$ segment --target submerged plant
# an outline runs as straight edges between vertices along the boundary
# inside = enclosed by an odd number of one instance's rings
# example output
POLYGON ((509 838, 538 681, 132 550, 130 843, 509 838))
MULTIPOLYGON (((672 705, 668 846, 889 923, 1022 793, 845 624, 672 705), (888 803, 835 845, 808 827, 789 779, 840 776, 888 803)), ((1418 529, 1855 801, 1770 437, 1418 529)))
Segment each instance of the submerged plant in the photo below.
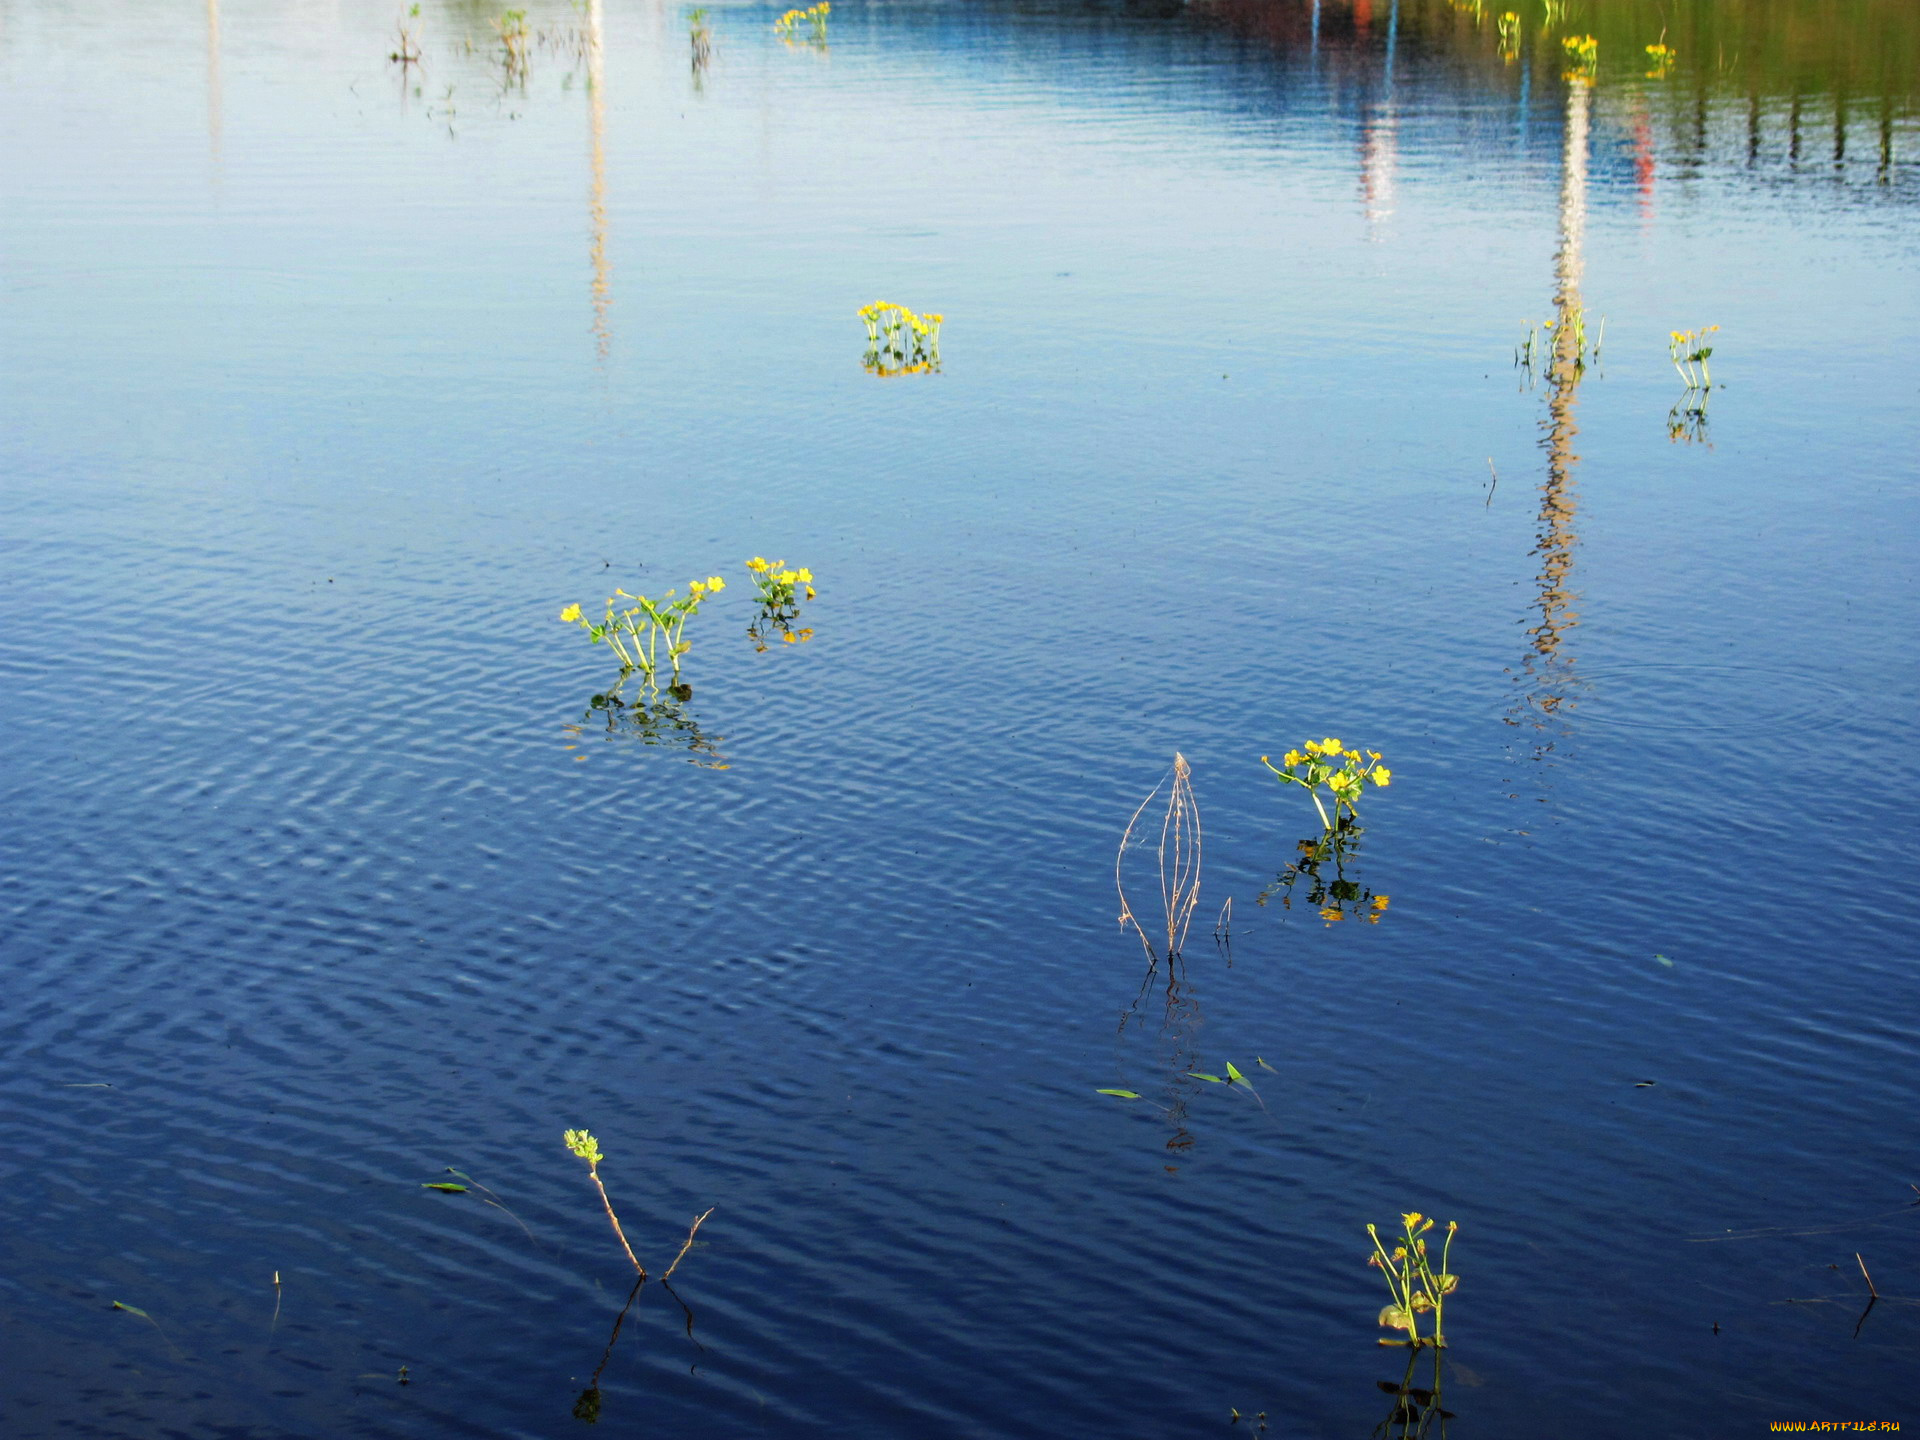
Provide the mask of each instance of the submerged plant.
POLYGON ((1670 332, 1670 356, 1677 372, 1690 391, 1708 391, 1712 385, 1708 361, 1714 349, 1707 339, 1720 328, 1716 324, 1696 330, 1670 332))
POLYGON ((1381 1339, 1381 1345, 1444 1346, 1443 1319, 1444 1298, 1457 1288, 1458 1278, 1449 1269, 1450 1243, 1459 1226, 1449 1221, 1438 1272, 1432 1268, 1424 1235, 1433 1228, 1435 1221, 1417 1212, 1402 1215, 1403 1235, 1390 1253, 1371 1223, 1366 1228, 1375 1248, 1367 1265, 1382 1270, 1393 1298, 1379 1313, 1378 1321, 1382 1327, 1406 1332, 1407 1339, 1381 1339), (1421 1336, 1418 1317, 1430 1311, 1434 1317, 1430 1336, 1421 1336))
POLYGON ((1151 963, 1159 961, 1154 944, 1131 907, 1125 889, 1122 865, 1142 814, 1165 787, 1168 795, 1156 852, 1164 925, 1165 956, 1171 961, 1181 953, 1198 896, 1202 851, 1202 830, 1191 787, 1190 768, 1183 755, 1176 753, 1169 781, 1163 779, 1134 812, 1123 834, 1116 860, 1116 885, 1121 903, 1120 924, 1135 930, 1151 963))
POLYGON ((1598 41, 1590 35, 1564 37, 1562 45, 1567 57, 1568 67, 1565 78, 1593 80, 1597 69, 1598 41))
POLYGON ((864 368, 881 377, 939 372, 940 366, 940 332, 944 316, 937 313, 919 314, 892 302, 875 301, 857 311, 867 330, 868 346, 863 362, 864 368))
POLYGON ((1391 782, 1391 772, 1384 764, 1380 752, 1346 749, 1338 739, 1330 737, 1320 741, 1306 741, 1302 750, 1289 750, 1278 767, 1266 756, 1260 756, 1262 763, 1284 783, 1296 784, 1307 790, 1327 830, 1332 831, 1342 812, 1357 819, 1357 803, 1367 783, 1383 788, 1391 782), (1323 787, 1334 802, 1333 817, 1329 816, 1320 794, 1323 787))
POLYGON ((674 589, 657 600, 618 589, 606 599, 605 619, 597 624, 587 619, 578 603, 567 606, 558 617, 562 622, 577 624, 587 632, 591 644, 607 643, 621 658, 623 674, 642 671, 650 687, 657 685, 658 665, 663 658, 670 664, 675 693, 683 700, 691 695, 690 687, 679 684, 680 659, 692 646, 684 637, 685 626, 706 599, 726 587, 724 578, 712 575, 706 580, 689 582, 687 596, 678 598, 674 589), (617 602, 624 599, 635 603, 623 610, 617 602), (664 658, 658 651, 663 637, 667 645, 664 658))

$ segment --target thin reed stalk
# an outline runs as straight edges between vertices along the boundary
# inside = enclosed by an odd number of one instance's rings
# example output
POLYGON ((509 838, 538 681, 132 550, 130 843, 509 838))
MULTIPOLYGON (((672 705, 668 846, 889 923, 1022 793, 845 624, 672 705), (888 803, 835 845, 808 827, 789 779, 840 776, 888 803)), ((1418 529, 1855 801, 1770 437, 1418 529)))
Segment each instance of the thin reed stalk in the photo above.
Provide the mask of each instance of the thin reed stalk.
POLYGON ((1115 876, 1121 905, 1119 924, 1133 927, 1151 962, 1157 963, 1160 955, 1127 899, 1123 872, 1124 859, 1143 814, 1164 788, 1168 793, 1156 851, 1164 926, 1165 955, 1169 960, 1181 953, 1198 898, 1202 850, 1202 832, 1199 814, 1192 792, 1190 765, 1177 751, 1168 783, 1165 779, 1138 806, 1123 834, 1116 858, 1115 876))

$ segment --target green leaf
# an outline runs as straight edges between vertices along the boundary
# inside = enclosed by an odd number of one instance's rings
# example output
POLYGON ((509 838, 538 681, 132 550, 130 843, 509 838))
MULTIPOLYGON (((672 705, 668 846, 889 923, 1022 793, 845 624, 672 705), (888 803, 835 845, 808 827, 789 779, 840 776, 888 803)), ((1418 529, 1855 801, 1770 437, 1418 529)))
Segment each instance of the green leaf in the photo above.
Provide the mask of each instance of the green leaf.
POLYGON ((420 1188, 426 1188, 445 1193, 467 1193, 468 1186, 449 1182, 426 1182, 420 1188))
POLYGON ((151 1316, 144 1309, 115 1300, 112 1304, 113 1309, 127 1312, 151 1320, 151 1316))
POLYGON ((1232 1062, 1228 1062, 1226 1066, 1227 1075, 1230 1081, 1246 1083, 1245 1077, 1232 1062))
POLYGON ((1220 1077, 1215 1075, 1199 1072, 1186 1072, 1192 1078, 1197 1078, 1214 1083, 1228 1083, 1220 1077))
POLYGON ((1096 1091, 1098 1093, 1119 1098, 1134 1099, 1143 1098, 1139 1093, 1123 1089, 1109 1089, 1103 1088, 1096 1091))
POLYGON ((1277 1074, 1277 1070, 1260 1057, 1256 1057, 1256 1063, 1262 1068, 1277 1074))
POLYGON ((1378 1317, 1378 1322, 1381 1327, 1399 1330, 1411 1331, 1412 1325, 1405 1311, 1398 1305, 1389 1305, 1382 1308, 1378 1317))

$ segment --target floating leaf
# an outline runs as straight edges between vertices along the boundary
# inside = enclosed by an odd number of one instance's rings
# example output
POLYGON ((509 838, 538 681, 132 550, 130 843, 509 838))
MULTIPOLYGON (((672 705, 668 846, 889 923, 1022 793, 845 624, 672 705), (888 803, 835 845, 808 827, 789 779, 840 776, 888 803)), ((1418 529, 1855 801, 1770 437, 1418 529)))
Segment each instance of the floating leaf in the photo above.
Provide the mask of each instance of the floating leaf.
POLYGON ((1230 1060, 1226 1066, 1227 1075, 1229 1080, 1234 1082, 1247 1083, 1244 1076, 1230 1060))
POLYGON ((429 1182, 423 1184, 421 1188, 426 1188, 445 1193, 468 1193, 469 1186, 448 1182, 429 1182))
POLYGON ((1262 1068, 1277 1074, 1277 1070, 1260 1057, 1256 1057, 1256 1063, 1262 1068))
POLYGON ((151 1320, 150 1314, 141 1308, 114 1300, 111 1305, 113 1309, 123 1311, 151 1320))
POLYGON ((1220 1077, 1215 1075, 1199 1072, 1186 1072, 1192 1078, 1198 1078, 1213 1083, 1228 1083, 1220 1077))
POLYGON ((1661 954, 1655 953, 1653 958, 1664 966, 1669 968, 1673 968, 1675 962, 1669 958, 1661 954))
POLYGON ((1123 1089, 1103 1089, 1095 1091, 1101 1094, 1120 1098, 1133 1099, 1143 1098, 1139 1093, 1123 1089))

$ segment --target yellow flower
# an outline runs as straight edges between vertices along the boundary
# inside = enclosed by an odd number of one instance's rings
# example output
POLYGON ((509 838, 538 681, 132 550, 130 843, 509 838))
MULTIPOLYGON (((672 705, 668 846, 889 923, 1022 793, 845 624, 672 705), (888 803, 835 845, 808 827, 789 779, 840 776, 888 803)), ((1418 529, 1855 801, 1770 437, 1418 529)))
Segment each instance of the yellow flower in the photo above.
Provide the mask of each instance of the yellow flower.
POLYGON ((576 603, 568 606, 561 612, 558 618, 563 622, 578 622, 582 617, 581 607, 576 603))
POLYGON ((795 643, 797 638, 794 633, 789 632, 783 636, 784 643, 795 643))
POLYGON ((1391 771, 1383 766, 1376 766, 1371 772, 1370 777, 1376 785, 1383 787, 1390 785, 1391 771))
POLYGON ((1310 740, 1304 743, 1304 749, 1308 755, 1319 755, 1321 748, 1319 742, 1310 740))
POLYGON ((723 578, 719 576, 710 576, 706 583, 708 589, 716 592, 725 588, 725 582, 723 578))
POLYGON ((762 558, 757 556, 746 562, 747 569, 757 572, 765 571, 768 567, 768 563, 762 558))
POLYGON ((809 601, 815 599, 815 590, 810 584, 806 586, 806 595, 809 601))
POLYGON ((1321 918, 1330 923, 1340 921, 1345 918, 1344 912, 1336 906, 1328 906, 1322 908, 1319 913, 1321 918))
POLYGON ((1372 904, 1374 910, 1379 911, 1384 911, 1388 906, 1390 902, 1390 897, 1386 895, 1378 895, 1374 897, 1372 904))
POLYGON ((1303 763, 1305 758, 1299 751, 1289 750, 1283 758, 1283 766, 1290 767, 1303 763))
POLYGON ((798 570, 797 574, 800 581, 810 585, 814 578, 810 569, 803 567, 798 570))
POLYGON ((1340 753, 1342 746, 1341 741, 1335 738, 1327 738, 1321 742, 1320 748, 1323 753, 1331 755, 1340 753))

